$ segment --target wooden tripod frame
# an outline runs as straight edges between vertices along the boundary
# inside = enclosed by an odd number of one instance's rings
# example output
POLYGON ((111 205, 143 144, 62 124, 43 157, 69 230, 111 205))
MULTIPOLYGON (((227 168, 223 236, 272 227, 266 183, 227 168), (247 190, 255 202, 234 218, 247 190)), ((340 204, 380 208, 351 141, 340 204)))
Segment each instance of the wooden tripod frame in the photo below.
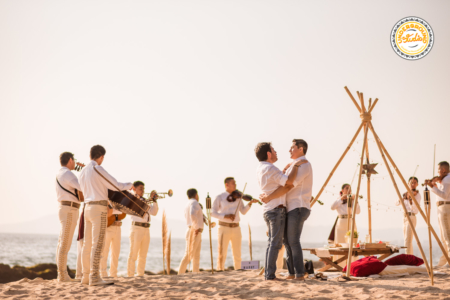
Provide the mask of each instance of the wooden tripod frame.
MULTIPOLYGON (((370 129, 375 139, 376 143, 387 169, 392 182, 397 194, 398 199, 402 199, 402 197, 393 175, 392 171, 388 163, 388 159, 392 167, 396 172, 410 196, 419 210, 419 212, 427 223, 427 215, 422 210, 413 193, 399 170, 375 131, 371 121, 372 119, 371 113, 378 101, 376 98, 373 104, 370 98, 368 109, 366 109, 364 101, 363 93, 357 92, 361 108, 347 87, 344 87, 346 91, 360 113, 361 124, 347 147, 332 170, 316 197, 311 200, 311 208, 319 198, 337 168, 351 147, 363 127, 364 129, 364 138, 361 156, 360 169, 357 188, 355 198, 353 205, 353 211, 349 218, 351 218, 351 231, 350 236, 353 237, 355 225, 356 209, 358 203, 364 157, 364 153, 368 159, 369 155, 367 140, 367 134, 370 129)), ((415 229, 409 215, 405 214, 414 236, 420 251, 430 278, 432 278, 432 273, 425 254, 415 229)), ((371 212, 370 201, 370 175, 368 175, 368 200, 369 222, 369 230, 370 240, 372 240, 371 212)), ((430 230, 437 242, 448 263, 450 264, 450 260, 439 238, 431 225, 429 225, 430 230)), ((352 241, 349 246, 346 276, 350 277, 350 267, 353 249, 352 241)), ((400 201, 404 212, 407 212, 403 201, 400 201)))

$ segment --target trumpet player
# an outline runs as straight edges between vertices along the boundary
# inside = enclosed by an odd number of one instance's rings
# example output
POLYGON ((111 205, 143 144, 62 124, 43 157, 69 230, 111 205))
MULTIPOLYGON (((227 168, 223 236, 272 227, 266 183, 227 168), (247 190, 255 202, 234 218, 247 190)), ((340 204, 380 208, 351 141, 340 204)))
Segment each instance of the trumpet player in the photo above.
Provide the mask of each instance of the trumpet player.
MULTIPOLYGON (((396 206, 401 205, 400 201, 404 201, 404 206, 405 204, 406 211, 403 216, 403 228, 404 242, 404 246, 407 247, 405 253, 413 255, 413 234, 412 229, 407 219, 407 215, 409 215, 411 221, 415 229, 417 221, 416 215, 419 211, 417 207, 410 196, 407 192, 403 194, 403 199, 396 201, 396 206)), ((417 202, 420 203, 421 201, 421 194, 417 191, 418 181, 417 177, 409 177, 408 183, 409 187, 412 191, 417 202)))
POLYGON ((218 251, 220 251, 217 262, 217 270, 224 270, 224 267, 229 243, 231 242, 232 251, 234 266, 234 270, 241 269, 241 252, 242 236, 239 224, 241 212, 244 216, 249 211, 253 203, 259 202, 256 200, 252 200, 245 206, 242 199, 238 199, 236 200, 231 197, 229 197, 232 192, 236 190, 236 180, 232 177, 228 177, 224 179, 225 191, 217 196, 213 203, 211 211, 211 216, 217 218, 219 221, 218 234, 218 251))
MULTIPOLYGON (((137 271, 137 276, 143 276, 145 271, 146 259, 150 241, 150 215, 156 216, 158 212, 158 205, 156 201, 158 197, 157 193, 152 193, 150 197, 152 202, 148 211, 142 218, 137 216, 131 216, 132 223, 130 235, 130 250, 127 265, 127 276, 132 278, 135 274, 136 264, 136 260, 138 260, 137 271)), ((145 190, 145 184, 141 181, 135 181, 132 188, 136 197, 140 198, 141 200, 145 200, 143 197, 145 190)))

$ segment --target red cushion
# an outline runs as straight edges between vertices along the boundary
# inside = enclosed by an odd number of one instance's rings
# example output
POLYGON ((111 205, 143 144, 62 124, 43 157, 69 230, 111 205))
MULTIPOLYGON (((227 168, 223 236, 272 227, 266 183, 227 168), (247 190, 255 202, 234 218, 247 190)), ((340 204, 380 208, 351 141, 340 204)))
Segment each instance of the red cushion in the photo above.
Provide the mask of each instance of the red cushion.
MULTIPOLYGON (((374 274, 378 274, 386 268, 388 266, 383 262, 379 261, 375 256, 368 256, 370 257, 365 257, 356 261, 351 263, 350 272, 351 275, 357 277, 366 277, 374 274)), ((346 266, 342 272, 346 272, 346 266)))
POLYGON ((391 258, 384 262, 388 265, 402 265, 419 266, 423 264, 424 263, 423 259, 420 258, 413 255, 404 254, 400 254, 391 258))

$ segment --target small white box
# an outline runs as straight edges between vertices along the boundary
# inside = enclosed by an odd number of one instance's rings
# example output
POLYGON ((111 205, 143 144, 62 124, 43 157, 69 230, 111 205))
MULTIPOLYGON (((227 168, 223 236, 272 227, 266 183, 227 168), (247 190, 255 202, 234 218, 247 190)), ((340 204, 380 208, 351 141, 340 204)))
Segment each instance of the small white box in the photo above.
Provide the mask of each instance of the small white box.
POLYGON ((260 261, 241 261, 241 269, 248 270, 258 270, 260 267, 260 261))

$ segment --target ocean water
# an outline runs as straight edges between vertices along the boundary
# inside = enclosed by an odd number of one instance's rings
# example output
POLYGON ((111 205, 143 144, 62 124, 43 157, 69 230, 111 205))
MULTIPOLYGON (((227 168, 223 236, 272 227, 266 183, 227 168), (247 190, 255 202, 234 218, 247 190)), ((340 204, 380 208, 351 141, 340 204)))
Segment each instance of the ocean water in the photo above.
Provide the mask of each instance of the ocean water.
MULTIPOLYGON (((16 234, 0 233, 0 263, 12 265, 31 266, 41 263, 55 263, 56 251, 58 239, 58 235, 16 234)), ((156 273, 163 269, 162 246, 162 242, 161 238, 151 238, 149 250, 147 255, 146 270, 156 273)), ((185 251, 185 239, 172 238, 171 249, 171 268, 177 270, 185 251)), ((129 252, 129 241, 128 237, 123 236, 121 240, 121 248, 118 271, 119 276, 125 276, 128 256, 129 252)), ((202 242, 200 268, 207 269, 211 268, 210 251, 210 246, 207 234, 203 234, 202 242)), ((263 241, 253 241, 252 248, 253 260, 259 260, 262 265, 264 261, 267 242, 263 241)), ((68 257, 68 264, 71 269, 76 269, 76 264, 77 254, 76 239, 74 239, 68 257)), ((248 241, 242 241, 242 260, 250 260, 248 241)), ((438 262, 441 252, 437 244, 433 244, 433 261, 435 265, 438 262)), ((308 243, 302 242, 302 248, 311 248, 322 247, 324 244, 316 243, 308 243)), ((216 266, 217 254, 217 240, 212 240, 212 246, 213 250, 214 266, 216 266)), ((230 244, 228 251, 225 266, 228 267, 233 265, 230 244)), ((316 256, 310 254, 308 250, 303 252, 305 259, 318 260, 316 256)), ((421 242, 427 257, 429 254, 428 243, 421 242)), ((420 257, 420 253, 415 244, 415 255, 420 257)))

